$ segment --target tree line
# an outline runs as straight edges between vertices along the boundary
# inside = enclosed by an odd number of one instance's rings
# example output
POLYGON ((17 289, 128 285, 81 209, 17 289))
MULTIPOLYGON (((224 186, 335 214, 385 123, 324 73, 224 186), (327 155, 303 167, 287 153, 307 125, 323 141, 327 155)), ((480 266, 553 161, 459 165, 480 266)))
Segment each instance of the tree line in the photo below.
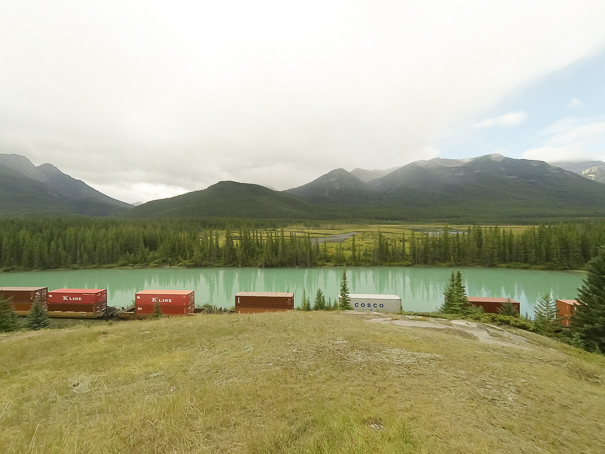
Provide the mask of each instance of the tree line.
POLYGON ((66 218, 62 219, 24 219, 0 221, 0 271, 11 271, 105 267, 110 266, 183 266, 193 267, 226 266, 280 267, 338 265, 357 266, 384 265, 491 266, 528 267, 551 269, 582 269, 595 254, 599 246, 605 243, 605 222, 594 220, 527 227, 519 233, 501 227, 472 225, 465 229, 452 230, 446 226, 441 229, 397 234, 378 232, 365 232, 339 244, 322 243, 305 232, 287 232, 279 222, 212 220, 135 220, 66 218))

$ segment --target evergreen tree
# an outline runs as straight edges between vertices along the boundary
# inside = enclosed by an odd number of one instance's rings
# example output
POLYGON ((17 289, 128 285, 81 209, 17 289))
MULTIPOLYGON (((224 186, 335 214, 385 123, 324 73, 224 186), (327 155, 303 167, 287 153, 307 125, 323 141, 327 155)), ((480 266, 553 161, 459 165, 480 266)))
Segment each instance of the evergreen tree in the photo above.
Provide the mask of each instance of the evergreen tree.
POLYGON ((314 302, 313 310, 326 310, 326 303, 325 298, 321 289, 318 289, 316 295, 314 302))
POLYGON ((349 295, 349 291, 347 282, 346 273, 345 269, 343 272, 340 290, 339 301, 339 309, 344 310, 350 310, 352 309, 349 295))
POLYGON ((0 332, 6 332, 15 331, 19 329, 19 325, 17 320, 17 316, 14 309, 13 305, 11 301, 0 297, 0 332))
POLYGON ((444 303, 440 308, 440 312, 445 313, 457 313, 457 309, 455 291, 455 284, 456 280, 455 273, 452 271, 447 285, 444 292, 444 303))
POLYGON ((306 295, 306 293, 304 289, 303 291, 302 301, 301 305, 300 310, 305 311, 309 311, 311 310, 311 306, 309 298, 306 295))
POLYGON ((466 288, 462 281, 462 276, 460 271, 457 271, 456 275, 456 279, 457 297, 460 303, 463 312, 466 312, 470 306, 467 295, 466 288))
POLYGON ((328 298, 328 300, 326 304, 326 310, 336 310, 336 301, 333 305, 331 298, 328 298))
POLYGON ((156 301, 154 304, 154 310, 152 316, 152 318, 157 319, 163 317, 163 314, 159 303, 156 301))
POLYGON ((502 304, 498 310, 498 314, 501 315, 505 316, 518 317, 519 315, 515 307, 512 303, 509 298, 509 300, 508 300, 502 304))
POLYGON ((561 328, 560 321, 557 316, 557 310, 555 302, 550 294, 546 294, 538 300, 534 310, 534 322, 536 327, 536 331, 540 334, 548 336, 553 336, 556 331, 560 331, 561 328))
POLYGON ((36 298, 33 303, 30 311, 27 317, 27 328, 31 330, 38 330, 48 328, 50 324, 50 321, 47 310, 42 304, 40 298, 36 298))
POLYGON ((466 289, 462 282, 461 271, 456 272, 452 272, 448 283, 444 292, 444 303, 440 309, 441 312, 449 314, 456 314, 460 315, 466 313, 469 307, 468 299, 466 293, 466 289))
POLYGON ((573 331, 577 332, 587 351, 605 351, 605 245, 598 249, 597 255, 588 263, 587 269, 588 273, 579 290, 578 297, 578 304, 570 322, 573 331))

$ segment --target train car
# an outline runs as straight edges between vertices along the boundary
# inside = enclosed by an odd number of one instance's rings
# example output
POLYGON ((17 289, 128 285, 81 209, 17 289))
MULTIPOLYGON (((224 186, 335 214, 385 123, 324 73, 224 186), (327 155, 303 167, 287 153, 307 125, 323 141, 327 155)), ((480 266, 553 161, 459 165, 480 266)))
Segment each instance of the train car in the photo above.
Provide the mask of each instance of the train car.
POLYGON ((290 292, 238 292, 235 296, 235 313, 250 313, 273 312, 285 311, 294 309, 294 293, 290 292))
POLYGON ((560 321, 563 326, 568 327, 570 326, 571 317, 575 312, 576 306, 580 303, 576 300, 557 299, 556 302, 557 315, 560 317, 560 321))
POLYGON ((35 300, 39 299, 44 307, 47 308, 48 298, 48 287, 0 287, 0 297, 6 300, 10 300, 12 303, 15 311, 17 315, 24 316, 28 315, 35 300))
POLYGON ((503 304, 510 302, 513 306, 518 314, 520 314, 520 303, 516 301, 509 298, 502 298, 480 297, 468 297, 468 302, 472 305, 477 307, 481 307, 486 313, 499 313, 500 310, 503 304))
MULTIPOLYGON (((400 297, 396 295, 384 294, 349 294, 352 309, 358 311, 365 311, 399 313, 402 309, 402 301, 400 297)), ((339 302, 341 297, 339 294, 339 302)))
POLYGON ((99 318, 106 315, 107 307, 107 289, 57 289, 49 292, 48 297, 48 313, 50 317, 61 318, 99 318))
POLYGON ((135 311, 134 309, 135 318, 143 318, 151 316, 155 310, 156 304, 159 305, 162 314, 167 316, 184 315, 194 314, 195 305, 195 298, 193 290, 145 290, 135 293, 135 311))

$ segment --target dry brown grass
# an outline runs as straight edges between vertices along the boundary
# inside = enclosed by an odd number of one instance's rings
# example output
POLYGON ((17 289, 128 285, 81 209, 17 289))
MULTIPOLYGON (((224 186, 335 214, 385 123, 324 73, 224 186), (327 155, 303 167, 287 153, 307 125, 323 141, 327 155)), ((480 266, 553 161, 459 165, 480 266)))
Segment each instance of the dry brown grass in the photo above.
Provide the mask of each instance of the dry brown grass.
POLYGON ((249 315, 213 315, 145 321, 0 336, 0 445, 5 453, 133 452, 150 453, 369 453, 543 453, 604 452, 605 359, 529 334, 530 350, 480 342, 472 336, 460 336, 452 329, 441 330, 368 323, 364 318, 338 313, 307 313, 296 312, 249 315))

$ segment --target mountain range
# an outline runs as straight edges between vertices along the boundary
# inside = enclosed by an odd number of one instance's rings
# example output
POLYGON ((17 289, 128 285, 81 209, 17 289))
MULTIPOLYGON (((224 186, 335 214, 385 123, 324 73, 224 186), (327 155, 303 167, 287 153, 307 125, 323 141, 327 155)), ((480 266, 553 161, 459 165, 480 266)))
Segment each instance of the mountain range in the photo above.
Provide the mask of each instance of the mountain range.
POLYGON ((65 174, 51 164, 43 164, 36 167, 25 157, 13 154, 0 154, 0 217, 54 216, 67 215, 101 216, 118 215, 130 209, 131 205, 112 198, 92 188, 83 182, 65 174))
POLYGON ((25 157, 14 155, 0 155, 0 216, 11 216, 76 214, 94 216, 117 215, 133 218, 183 217, 228 217, 276 219, 363 219, 409 221, 480 222, 519 222, 531 220, 577 217, 605 217, 605 185, 600 183, 600 168, 605 168, 605 163, 566 164, 569 170, 539 161, 507 158, 497 154, 470 159, 436 159, 415 162, 399 168, 372 171, 356 169, 351 172, 341 169, 334 170, 305 185, 284 191, 277 191, 258 185, 224 181, 205 189, 166 199, 151 201, 136 207, 112 199, 61 172, 49 163, 35 168, 25 157))
POLYGON ((437 159, 416 162, 390 171, 372 171, 336 169, 303 186, 279 192, 259 186, 230 182, 220 182, 207 189, 164 200, 149 202, 133 209, 128 213, 128 217, 209 216, 304 219, 364 219, 405 221, 488 222, 520 222, 527 219, 535 220, 556 218, 605 216, 605 185, 584 178, 578 174, 540 161, 507 158, 496 154, 470 159, 437 159))

